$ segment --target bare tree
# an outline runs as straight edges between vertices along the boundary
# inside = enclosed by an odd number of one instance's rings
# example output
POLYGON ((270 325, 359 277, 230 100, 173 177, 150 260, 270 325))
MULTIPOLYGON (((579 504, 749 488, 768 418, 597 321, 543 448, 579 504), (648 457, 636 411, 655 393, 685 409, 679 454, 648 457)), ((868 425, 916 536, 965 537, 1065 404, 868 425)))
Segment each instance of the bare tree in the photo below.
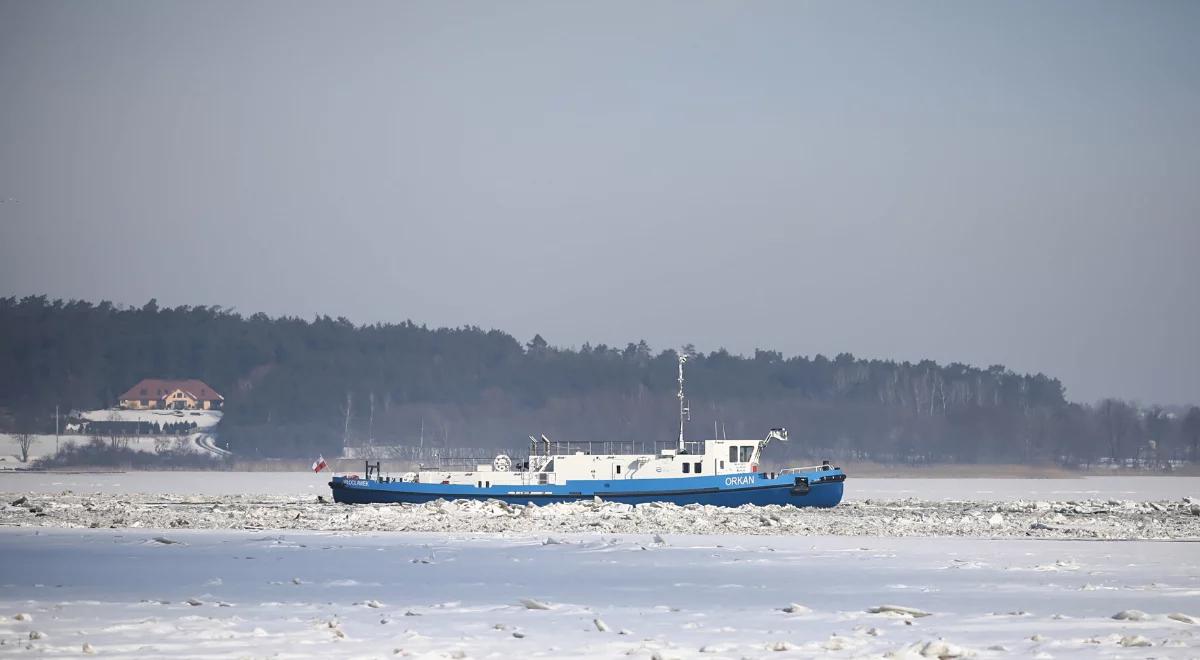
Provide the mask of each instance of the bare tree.
POLYGON ((120 425, 120 416, 115 412, 111 412, 108 417, 109 424, 108 433, 108 438, 111 449, 123 449, 128 447, 129 442, 129 438, 121 434, 120 425))
POLYGON ((1109 398, 1101 401, 1099 408, 1101 420, 1109 447, 1110 458, 1117 463, 1122 463, 1125 456, 1123 451, 1126 439, 1138 421, 1136 410, 1129 404, 1124 401, 1109 398))
POLYGON ((346 396, 346 400, 344 410, 344 415, 343 446, 347 446, 349 443, 349 431, 350 423, 353 407, 353 399, 352 392, 347 389, 346 396))
POLYGON ((1190 447, 1191 453, 1191 460, 1195 462, 1200 459, 1200 407, 1192 406, 1188 411, 1181 424, 1181 434, 1190 447))
POLYGON ((1161 466, 1164 458, 1167 454, 1167 450, 1170 431, 1170 419, 1160 406, 1153 406, 1145 411, 1142 422, 1149 451, 1148 460, 1152 460, 1156 466, 1161 466))
POLYGON ((367 437, 367 445, 374 445, 374 437, 373 433, 374 425, 375 403, 375 395, 373 390, 369 394, 369 417, 367 437))
POLYGON ((33 441, 33 435, 29 433, 16 433, 15 437, 17 444, 21 462, 28 462, 33 441))
POLYGON ((124 449, 128 448, 130 437, 121 435, 121 434, 117 426, 113 425, 109 431, 108 438, 110 447, 114 449, 124 449))

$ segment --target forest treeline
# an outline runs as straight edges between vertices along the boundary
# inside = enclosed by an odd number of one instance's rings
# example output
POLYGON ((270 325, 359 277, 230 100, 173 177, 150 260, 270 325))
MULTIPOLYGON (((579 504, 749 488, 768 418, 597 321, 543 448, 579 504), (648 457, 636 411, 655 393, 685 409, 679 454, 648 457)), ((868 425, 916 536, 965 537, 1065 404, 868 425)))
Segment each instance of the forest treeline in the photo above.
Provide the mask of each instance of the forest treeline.
MULTIPOLYGON (((433 329, 412 323, 357 325, 346 319, 246 316, 215 306, 160 308, 154 300, 139 308, 33 296, 0 298, 0 424, 6 431, 53 432, 53 412, 113 407, 119 394, 144 377, 201 378, 225 396, 225 417, 219 428, 220 442, 241 457, 337 456, 344 445, 389 444, 518 448, 531 433, 566 440, 672 440, 676 433, 676 350, 653 351, 644 341, 620 346, 554 347, 538 335, 524 343, 503 332, 470 327, 433 329)), ((788 357, 769 349, 745 357, 720 350, 703 354, 684 346, 691 358, 687 366, 690 438, 763 436, 770 426, 788 426, 793 442, 775 451, 790 457, 861 459, 891 462, 1010 462, 1088 465, 1103 460, 1157 464, 1196 459, 1200 448, 1200 408, 1166 409, 1109 398, 1093 404, 1069 402, 1060 381, 1042 374, 1017 374, 1003 367, 859 359, 850 354, 788 357)))

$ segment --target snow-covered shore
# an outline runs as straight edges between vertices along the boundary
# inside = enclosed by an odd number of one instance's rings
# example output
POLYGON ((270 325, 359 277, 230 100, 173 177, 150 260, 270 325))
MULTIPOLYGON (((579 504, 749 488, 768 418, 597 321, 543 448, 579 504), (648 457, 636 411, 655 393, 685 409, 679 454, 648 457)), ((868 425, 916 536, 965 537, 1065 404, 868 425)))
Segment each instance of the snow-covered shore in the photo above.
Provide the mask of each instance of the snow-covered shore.
MULTIPOLYGON (((21 453, 17 436, 10 434, 0 434, 0 477, 9 477, 8 471, 27 470, 39 459, 53 457, 59 450, 69 445, 84 446, 92 441, 92 437, 80 435, 70 435, 56 436, 52 434, 31 435, 28 461, 21 461, 21 453)), ((162 447, 175 451, 187 451, 219 458, 229 455, 226 451, 214 446, 214 437, 205 431, 183 435, 164 434, 160 435, 138 435, 121 438, 122 447, 134 451, 158 453, 162 447)), ((55 473, 27 472, 26 474, 42 475, 55 473)), ((32 477, 41 480, 46 477, 32 477)))
POLYGON ((1188 658, 1197 654, 1200 605, 1200 557, 1190 543, 1029 541, 1019 540, 792 537, 618 534, 519 535, 20 529, 0 530, 0 655, 147 657, 268 657, 563 658, 1029 657, 1188 658))
POLYGON ((174 528, 224 530, 256 529, 275 530, 464 532, 531 533, 683 533, 794 536, 956 537, 1131 540, 1136 539, 1200 539, 1200 502, 1189 500, 1139 502, 1122 500, 1036 501, 983 502, 973 501, 871 500, 846 502, 833 509, 802 509, 784 506, 731 508, 655 503, 634 506, 600 500, 544 506, 515 506, 496 501, 440 501, 418 505, 341 505, 318 501, 315 496, 196 496, 133 494, 116 496, 63 493, 22 494, 0 492, 0 525, 30 527, 174 528))

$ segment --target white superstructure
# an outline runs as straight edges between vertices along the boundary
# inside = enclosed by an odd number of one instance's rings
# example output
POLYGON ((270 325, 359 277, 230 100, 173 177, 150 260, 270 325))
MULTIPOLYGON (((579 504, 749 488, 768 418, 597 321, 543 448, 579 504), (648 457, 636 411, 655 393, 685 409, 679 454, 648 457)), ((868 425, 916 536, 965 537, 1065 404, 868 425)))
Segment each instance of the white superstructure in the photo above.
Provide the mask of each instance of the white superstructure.
MULTIPOLYGON (((472 484, 482 486, 505 485, 561 484, 571 480, 657 479, 756 472, 759 466, 762 448, 773 439, 786 440, 786 429, 775 429, 763 440, 708 440, 688 445, 701 445, 702 453, 665 449, 657 454, 593 454, 581 449, 568 453, 550 452, 532 455, 528 463, 515 466, 507 455, 500 455, 490 464, 477 464, 471 472, 427 468, 406 475, 406 479, 427 483, 472 484)), ((553 448, 556 444, 545 439, 546 446, 553 448)))
POLYGON ((502 453, 489 464, 476 463, 472 469, 424 468, 404 476, 403 480, 424 483, 461 484, 489 487, 493 485, 539 485, 562 484, 570 481, 680 478, 758 472, 762 450, 772 440, 787 441, 786 428, 773 429, 763 440, 741 440, 715 439, 688 443, 684 437, 684 423, 689 413, 684 390, 683 367, 688 357, 680 353, 678 374, 679 432, 677 448, 664 448, 655 453, 618 453, 611 451, 615 445, 633 447, 633 443, 557 443, 543 435, 539 438, 531 437, 529 461, 518 464, 502 453))

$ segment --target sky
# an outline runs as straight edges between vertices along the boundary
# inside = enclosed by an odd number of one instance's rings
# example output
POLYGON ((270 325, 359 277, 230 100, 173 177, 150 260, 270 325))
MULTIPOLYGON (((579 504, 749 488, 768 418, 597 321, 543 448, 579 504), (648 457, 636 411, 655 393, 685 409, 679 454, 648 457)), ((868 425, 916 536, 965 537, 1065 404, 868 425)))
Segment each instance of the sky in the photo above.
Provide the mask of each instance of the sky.
POLYGON ((298 2, 0 1, 0 296, 36 294, 129 304, 220 305, 245 313, 345 316, 358 323, 398 321, 504 329, 524 342, 538 332, 555 346, 649 341, 650 346, 835 355, 992 365, 1058 376, 1075 402, 1115 396, 1151 403, 1200 403, 1200 35, 1200 2, 1043 2, 298 2))

